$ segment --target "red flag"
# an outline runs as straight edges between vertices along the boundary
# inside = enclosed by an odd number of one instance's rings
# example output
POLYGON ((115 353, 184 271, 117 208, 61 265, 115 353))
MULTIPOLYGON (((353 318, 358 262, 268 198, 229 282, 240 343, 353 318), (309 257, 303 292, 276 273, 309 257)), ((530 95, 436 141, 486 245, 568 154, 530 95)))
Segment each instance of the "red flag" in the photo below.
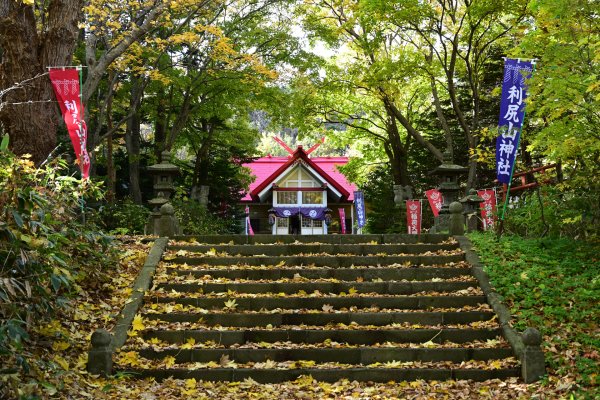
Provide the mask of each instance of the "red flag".
POLYGON ((441 193, 437 190, 436 189, 433 189, 426 191, 426 196, 428 199, 434 216, 437 217, 442 207, 443 201, 443 197, 441 193))
POLYGON ((420 200, 406 200, 407 214, 407 225, 409 234, 421 234, 422 211, 421 204, 420 200))
POLYGON ((345 209, 341 208, 337 209, 339 210, 340 221, 341 231, 342 234, 346 234, 346 228, 345 213, 345 209))
POLYGON ((87 150, 87 127, 84 119, 84 109, 80 97, 79 71, 74 68, 67 68, 63 69, 50 69, 49 74, 51 82, 70 136, 83 178, 85 179, 89 178, 90 160, 87 150))
POLYGON ((488 189, 484 190, 478 190, 477 195, 484 199, 484 202, 480 203, 481 213, 484 225, 484 230, 493 229, 495 222, 496 197, 494 189, 488 189))

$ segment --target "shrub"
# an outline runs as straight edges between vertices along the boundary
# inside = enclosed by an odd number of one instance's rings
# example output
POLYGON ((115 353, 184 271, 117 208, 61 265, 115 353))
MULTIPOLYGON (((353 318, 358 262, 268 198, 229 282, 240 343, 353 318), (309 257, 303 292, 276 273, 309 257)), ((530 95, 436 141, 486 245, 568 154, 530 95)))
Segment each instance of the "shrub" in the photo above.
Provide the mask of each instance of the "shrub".
POLYGON ((143 234, 150 212, 145 206, 136 204, 131 199, 126 199, 117 203, 111 205, 107 205, 100 208, 100 217, 105 227, 110 233, 119 234, 143 234))
POLYGON ((191 200, 174 199, 172 203, 175 209, 177 217, 184 234, 189 235, 227 234, 230 233, 239 233, 240 228, 239 221, 233 217, 228 219, 223 218, 219 216, 202 206, 197 201, 191 200))
POLYGON ((590 190, 586 191, 576 191, 572 189, 562 190, 558 187, 545 186, 540 189, 539 196, 537 192, 530 192, 523 195, 513 208, 507 211, 505 226, 508 231, 523 236, 538 237, 545 233, 551 236, 578 238, 591 238, 600 236, 600 204, 598 200, 600 196, 599 191, 590 190))
POLYGON ((34 321, 38 324, 50 315, 58 307, 68 304, 69 297, 83 286, 98 284, 105 275, 100 271, 111 263, 109 247, 110 239, 97 231, 96 227, 91 224, 84 226, 79 222, 80 196, 84 192, 87 199, 100 196, 99 187, 91 182, 59 175, 67 168, 63 161, 55 160, 42 169, 36 169, 31 161, 25 157, 19 158, 8 151, 4 140, 0 150, 0 261, 0 353, 3 369, 28 368, 27 358, 23 350, 23 344, 29 340, 29 331, 34 321))

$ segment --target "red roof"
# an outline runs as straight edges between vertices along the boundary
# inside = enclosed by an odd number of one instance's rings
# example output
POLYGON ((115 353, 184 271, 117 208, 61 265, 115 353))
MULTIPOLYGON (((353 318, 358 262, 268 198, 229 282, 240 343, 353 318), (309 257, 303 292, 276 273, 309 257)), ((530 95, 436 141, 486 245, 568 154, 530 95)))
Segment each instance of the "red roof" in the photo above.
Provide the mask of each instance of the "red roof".
POLYGON ((345 165, 348 161, 348 157, 318 157, 310 158, 302 148, 299 146, 292 156, 276 157, 271 156, 263 157, 243 165, 251 169, 252 173, 256 178, 254 182, 250 184, 249 191, 242 199, 242 201, 252 201, 258 194, 278 177, 296 160, 301 158, 305 161, 332 186, 336 188, 346 200, 353 201, 353 192, 358 189, 354 184, 350 183, 342 173, 337 170, 337 165, 345 165))

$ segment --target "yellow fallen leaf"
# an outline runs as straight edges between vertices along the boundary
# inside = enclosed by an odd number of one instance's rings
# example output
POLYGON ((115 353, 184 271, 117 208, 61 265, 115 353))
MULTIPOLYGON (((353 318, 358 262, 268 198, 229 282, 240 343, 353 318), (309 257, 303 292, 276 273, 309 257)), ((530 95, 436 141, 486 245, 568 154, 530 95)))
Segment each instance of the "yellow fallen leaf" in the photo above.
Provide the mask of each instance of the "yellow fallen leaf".
POLYGON ((68 342, 60 341, 55 341, 52 345, 52 349, 55 351, 60 351, 65 350, 70 347, 70 344, 68 342))
POLYGON ((58 355, 57 354, 54 358, 54 362, 55 362, 59 365, 66 371, 69 371, 69 363, 65 359, 58 355))
POLYGON ((145 329, 145 325, 144 325, 142 316, 140 315, 136 315, 133 320, 132 328, 134 332, 136 331, 140 331, 145 329))
POLYGON ((168 356, 164 358, 165 367, 170 368, 174 365, 176 361, 175 357, 171 356, 168 356))

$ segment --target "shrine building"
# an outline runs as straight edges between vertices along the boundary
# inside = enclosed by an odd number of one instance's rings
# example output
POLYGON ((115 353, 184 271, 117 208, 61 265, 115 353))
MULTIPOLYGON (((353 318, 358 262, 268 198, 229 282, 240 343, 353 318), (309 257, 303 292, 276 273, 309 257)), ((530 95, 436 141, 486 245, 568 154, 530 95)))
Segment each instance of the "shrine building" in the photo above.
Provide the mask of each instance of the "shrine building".
POLYGON ((250 185, 249 190, 242 199, 242 205, 248 206, 253 233, 292 234, 307 235, 341 233, 345 223, 345 233, 351 233, 354 225, 354 193, 357 189, 355 185, 350 183, 342 173, 337 170, 338 166, 345 165, 348 161, 347 157, 309 157, 314 147, 306 151, 299 145, 295 151, 289 150, 290 156, 266 156, 243 165, 251 170, 256 179, 250 185))

